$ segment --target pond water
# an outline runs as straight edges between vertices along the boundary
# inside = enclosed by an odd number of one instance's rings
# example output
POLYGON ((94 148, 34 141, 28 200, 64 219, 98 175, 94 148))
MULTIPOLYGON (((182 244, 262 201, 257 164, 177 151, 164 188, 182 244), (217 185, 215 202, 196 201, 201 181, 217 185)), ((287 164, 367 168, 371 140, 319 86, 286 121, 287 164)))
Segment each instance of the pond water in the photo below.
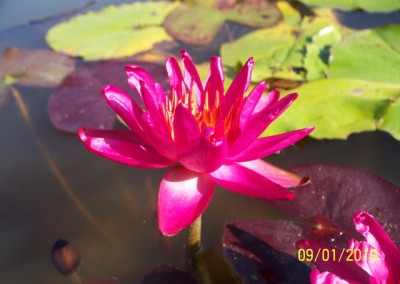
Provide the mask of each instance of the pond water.
MULTIPOLYGON (((158 231, 156 217, 157 195, 158 187, 165 170, 147 171, 117 164, 89 153, 75 135, 65 134, 53 128, 47 114, 47 102, 52 90, 35 88, 17 87, 29 112, 31 125, 24 119, 16 102, 12 97, 0 110, 0 128, 2 133, 0 143, 0 283, 80 283, 76 276, 63 276, 56 270, 50 260, 50 252, 54 242, 61 238, 67 240, 78 249, 82 257, 81 264, 77 274, 85 281, 115 276, 123 283, 140 283, 144 275, 165 262, 183 268, 185 231, 172 238, 162 237, 158 231)), ((279 166, 288 167, 296 164, 333 162, 362 168, 400 184, 400 143, 384 132, 378 131, 352 135, 346 140, 316 140, 312 139, 271 156, 267 160, 279 166)), ((235 278, 223 256, 221 238, 225 223, 232 220, 255 219, 271 219, 284 217, 281 213, 253 199, 235 194, 219 187, 203 217, 203 242, 204 251, 211 264, 216 283, 235 283, 235 278)), ((84 2, 76 0, 62 3, 42 0, 28 9, 23 1, 3 0, 0 4, 0 48, 11 45, 27 48, 43 46, 43 36, 45 29, 55 21, 45 22, 38 25, 13 27, 29 20, 63 12, 84 2)), ((126 1, 96 1, 96 7, 126 1)), ((353 18, 354 14, 340 13, 343 22, 353 18)), ((399 14, 395 12, 389 20, 400 22, 399 14)), ((364 18, 364 25, 372 24, 364 18)), ((375 20, 381 16, 375 14, 375 20)))

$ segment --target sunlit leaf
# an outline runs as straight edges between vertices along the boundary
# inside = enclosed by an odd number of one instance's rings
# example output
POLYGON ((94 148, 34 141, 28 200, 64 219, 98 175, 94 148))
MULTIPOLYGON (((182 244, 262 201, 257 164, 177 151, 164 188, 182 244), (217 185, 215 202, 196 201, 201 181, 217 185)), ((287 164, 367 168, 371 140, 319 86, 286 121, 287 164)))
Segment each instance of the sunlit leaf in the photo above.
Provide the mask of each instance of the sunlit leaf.
POLYGON ((150 2, 146 3, 139 2, 131 4, 126 4, 119 6, 109 6, 98 12, 89 12, 84 15, 78 16, 66 22, 58 24, 50 29, 45 39, 53 49, 75 56, 82 56, 86 60, 92 60, 124 57, 150 49, 155 44, 162 41, 171 39, 164 30, 161 25, 166 15, 176 7, 177 3, 157 2, 150 2))
POLYGON ((400 9, 400 1, 398 0, 351 0, 352 1, 346 0, 298 0, 307 5, 312 5, 328 7, 341 9, 345 10, 349 10, 360 9, 370 12, 386 12, 395 11, 400 9))
POLYGON ((6 49, 0 58, 0 77, 6 85, 17 83, 22 85, 42 87, 54 87, 58 85, 67 74, 74 70, 75 62, 72 58, 60 53, 47 50, 22 50, 15 47, 11 47, 6 49))
POLYGON ((285 21, 271 28, 266 28, 252 32, 232 42, 228 43, 222 45, 221 52, 225 64, 229 66, 235 66, 244 62, 248 57, 253 56, 256 63, 252 78, 255 82, 262 80, 275 78, 295 80, 302 80, 309 79, 307 74, 313 74, 309 77, 315 79, 324 77, 324 70, 327 64, 322 61, 324 56, 323 52, 325 48, 341 40, 341 28, 336 22, 335 17, 331 11, 322 9, 317 9, 314 15, 304 17, 299 26, 292 26, 297 21, 289 18, 290 22, 285 21))
POLYGON ((373 82, 348 79, 326 79, 309 82, 289 92, 297 92, 299 96, 292 106, 281 115, 274 123, 269 126, 264 134, 280 133, 295 129, 314 125, 315 129, 310 135, 316 138, 339 138, 344 139, 352 133, 375 130, 381 128, 395 135, 399 130, 400 124, 395 125, 398 109, 396 102, 400 96, 400 85, 373 82), (385 128, 380 125, 383 118, 385 128), (387 112, 391 109, 391 113, 387 112))
POLYGON ((166 29, 170 35, 179 40, 191 44, 209 44, 219 31, 223 23, 227 20, 253 27, 267 27, 276 24, 281 18, 281 14, 275 4, 262 0, 248 0, 244 1, 230 1, 228 4, 223 1, 210 1, 206 3, 199 1, 189 4, 182 4, 168 15, 164 23, 166 29))
POLYGON ((331 59, 329 65, 328 76, 334 78, 354 78, 372 81, 395 83, 400 83, 400 25, 389 25, 372 30, 365 30, 346 37, 343 41, 333 46, 331 50, 331 59))
POLYGON ((105 101, 101 93, 102 86, 113 83, 112 84, 129 93, 133 94, 132 90, 128 85, 126 75, 124 71, 124 66, 128 64, 135 64, 139 65, 145 69, 163 86, 165 90, 169 87, 168 82, 168 78, 164 67, 159 65, 142 62, 131 62, 105 61, 92 64, 88 66, 78 69, 65 78, 65 79, 49 99, 48 112, 53 126, 61 130, 69 132, 76 132, 80 127, 84 127, 98 129, 111 129, 115 121, 115 114, 105 101))

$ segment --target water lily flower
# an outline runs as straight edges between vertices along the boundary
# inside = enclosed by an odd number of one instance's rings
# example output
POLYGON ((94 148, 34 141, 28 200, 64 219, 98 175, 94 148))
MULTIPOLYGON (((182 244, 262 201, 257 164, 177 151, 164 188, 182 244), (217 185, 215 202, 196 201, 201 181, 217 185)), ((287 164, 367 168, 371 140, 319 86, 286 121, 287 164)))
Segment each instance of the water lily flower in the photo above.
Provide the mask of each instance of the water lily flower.
POLYGON ((400 283, 400 249, 395 245, 386 231, 381 226, 373 216, 364 211, 360 211, 354 214, 354 221, 356 230, 364 236, 363 242, 351 239, 347 249, 335 248, 315 241, 307 240, 303 240, 296 243, 299 248, 308 249, 312 249, 315 256, 317 252, 326 249, 330 256, 325 255, 325 259, 318 257, 314 263, 318 269, 314 269, 309 276, 312 283, 323 284, 334 284, 341 283, 362 284, 367 283, 376 284, 380 283, 385 284, 396 284, 400 283))
POLYGON ((107 102, 126 124, 130 130, 102 130, 80 129, 78 133, 81 140, 89 150, 106 158, 135 167, 146 168, 162 168, 177 164, 167 171, 161 182, 158 197, 159 229, 165 235, 174 235, 197 219, 209 204, 216 184, 237 193, 260 198, 283 199, 292 199, 295 195, 285 188, 302 185, 307 181, 301 176, 284 171, 260 159, 276 152, 298 141, 310 133, 314 128, 307 128, 267 137, 259 137, 263 132, 298 96, 294 93, 279 99, 279 92, 275 90, 265 95, 266 83, 262 81, 245 97, 250 84, 252 71, 254 63, 252 57, 246 62, 226 92, 224 90, 224 75, 220 56, 211 58, 209 73, 203 85, 190 55, 185 51, 181 51, 181 59, 183 74, 176 59, 171 57, 166 60, 166 67, 170 83, 170 92, 166 93, 141 66, 129 65, 125 67, 130 86, 136 90, 143 105, 139 105, 127 94, 113 85, 108 85, 103 88, 102 92, 107 102))

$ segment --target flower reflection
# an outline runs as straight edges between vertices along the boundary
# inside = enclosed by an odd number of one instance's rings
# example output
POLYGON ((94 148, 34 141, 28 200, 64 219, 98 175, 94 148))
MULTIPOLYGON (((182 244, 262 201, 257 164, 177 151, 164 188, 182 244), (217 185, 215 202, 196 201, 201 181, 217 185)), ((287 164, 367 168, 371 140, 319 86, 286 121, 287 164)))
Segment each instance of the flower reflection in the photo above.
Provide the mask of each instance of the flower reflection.
POLYGON ((170 83, 170 91, 167 95, 145 70, 135 65, 129 65, 125 68, 130 86, 137 91, 143 106, 139 106, 129 95, 112 85, 105 86, 102 91, 107 102, 128 126, 130 130, 103 130, 79 129, 79 136, 89 150, 109 159, 135 167, 148 168, 162 168, 177 164, 168 171, 161 182, 158 199, 159 228, 164 235, 173 235, 189 225, 200 216, 210 202, 216 184, 235 192, 255 197, 277 199, 292 199, 295 195, 284 187, 303 185, 307 181, 302 177, 282 170, 260 159, 292 144, 309 134, 314 128, 307 128, 267 137, 259 137, 263 132, 296 98, 298 94, 290 94, 279 100, 279 91, 274 91, 264 94, 266 87, 265 81, 260 83, 252 89, 248 96, 244 96, 249 87, 254 63, 252 57, 246 62, 226 92, 224 92, 224 74, 220 57, 212 57, 208 76, 203 85, 190 55, 182 50, 181 57, 183 72, 174 57, 167 58, 166 65, 170 83))
POLYGON ((311 273, 310 278, 312 283, 322 284, 339 283, 350 283, 355 284, 360 283, 400 283, 400 250, 393 242, 390 237, 373 216, 364 211, 360 211, 354 214, 354 221, 356 230, 364 236, 364 241, 358 241, 354 239, 350 240, 348 248, 340 249, 329 246, 315 241, 307 240, 299 241, 296 245, 301 248, 306 249, 312 249, 315 253, 325 249, 331 256, 327 258, 318 257, 315 262, 318 269, 314 269, 311 273))

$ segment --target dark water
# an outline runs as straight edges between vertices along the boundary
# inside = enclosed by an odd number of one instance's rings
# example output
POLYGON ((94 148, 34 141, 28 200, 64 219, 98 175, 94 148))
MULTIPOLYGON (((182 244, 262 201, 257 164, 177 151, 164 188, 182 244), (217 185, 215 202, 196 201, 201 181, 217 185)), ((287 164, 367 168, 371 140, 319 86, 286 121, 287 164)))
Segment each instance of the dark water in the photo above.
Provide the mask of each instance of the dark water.
MULTIPOLYGON (((144 274, 165 262, 183 268, 183 248, 185 231, 172 238, 160 237, 156 223, 157 189, 165 170, 142 170, 120 165, 96 156, 86 151, 75 135, 61 133, 53 128, 47 115, 47 102, 52 90, 16 87, 21 94, 30 114, 31 127, 24 119, 15 100, 11 97, 6 105, 0 109, 0 276, 0 283, 80 283, 75 276, 66 277, 57 272, 50 260, 50 251, 54 242, 60 238, 68 240, 80 251, 82 258, 78 276, 85 281, 117 275, 121 283, 139 283, 144 274)), ((362 168, 400 184, 400 143, 382 131, 351 135, 348 140, 309 140, 301 145, 296 145, 278 155, 271 156, 268 160, 282 167, 311 162, 334 162, 362 168)), ((251 198, 240 196, 219 188, 203 218, 204 249, 215 267, 220 270, 218 280, 223 283, 233 282, 228 266, 223 261, 221 239, 224 223, 231 220, 278 218, 283 215, 251 198)), ((32 26, 10 27, 36 17, 44 17, 47 6, 48 14, 57 13, 83 2, 77 0, 68 2, 69 7, 60 5, 57 11, 50 9, 52 1, 43 1, 34 8, 39 14, 25 14, 14 23, 10 16, 6 22, 1 22, 4 32, 0 33, 0 48, 13 43, 29 48, 44 45, 41 37, 48 23, 32 26)), ((22 1, 3 0, 0 4, 0 17, 20 11, 22 1)), ((112 1, 98 1, 97 6, 106 5, 112 1)))

